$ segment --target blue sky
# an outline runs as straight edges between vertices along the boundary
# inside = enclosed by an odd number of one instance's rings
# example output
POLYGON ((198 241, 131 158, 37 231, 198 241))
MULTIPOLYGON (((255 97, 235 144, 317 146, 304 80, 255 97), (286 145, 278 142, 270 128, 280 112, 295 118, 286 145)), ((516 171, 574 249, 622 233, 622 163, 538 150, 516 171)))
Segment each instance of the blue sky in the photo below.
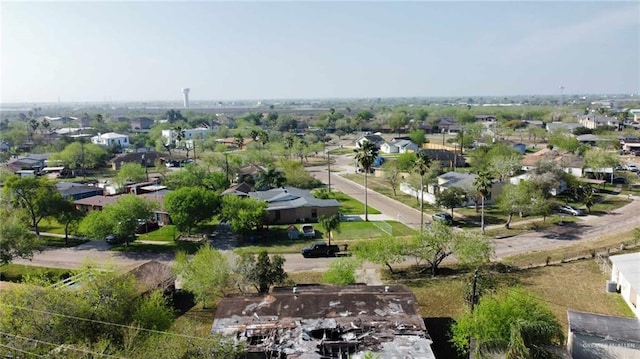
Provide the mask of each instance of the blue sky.
POLYGON ((0 3, 0 101, 6 102, 99 101, 181 100, 181 87, 190 87, 192 100, 373 97, 449 96, 559 94, 561 84, 566 94, 601 93, 640 93, 640 2, 634 2, 300 2, 5 2, 0 3))

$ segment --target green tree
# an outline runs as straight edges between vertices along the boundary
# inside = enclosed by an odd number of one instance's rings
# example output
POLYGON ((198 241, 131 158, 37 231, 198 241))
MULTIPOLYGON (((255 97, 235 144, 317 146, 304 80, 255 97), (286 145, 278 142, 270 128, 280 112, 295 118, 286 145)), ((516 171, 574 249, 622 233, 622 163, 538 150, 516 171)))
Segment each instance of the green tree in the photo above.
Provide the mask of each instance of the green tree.
POLYGON ((74 142, 67 145, 61 152, 53 153, 50 158, 51 161, 59 161, 64 165, 72 169, 81 168, 85 169, 88 168, 95 168, 100 164, 105 162, 108 156, 107 152, 102 146, 91 143, 74 142))
POLYGON ((407 153, 399 154, 396 160, 399 171, 403 171, 407 172, 412 170, 414 164, 417 158, 417 157, 416 153, 411 152, 407 153))
POLYGON ((237 133, 234 138, 234 144, 238 149, 242 150, 244 147, 244 145, 245 141, 243 136, 241 133, 237 133))
POLYGON ((113 234, 128 241, 133 235, 139 219, 150 219, 156 206, 155 204, 141 197, 131 194, 120 198, 115 202, 107 205, 100 211, 93 211, 80 222, 79 228, 79 232, 84 234, 94 239, 98 239, 103 238, 109 234, 113 234))
POLYGON ((394 198, 397 194, 397 189, 399 184, 400 178, 400 171, 398 167, 397 161, 386 161, 382 166, 384 173, 384 178, 389 185, 391 186, 394 198))
POLYGON ((3 193, 11 202, 14 207, 23 209, 28 213, 31 225, 37 236, 40 235, 38 226, 41 220, 51 214, 51 209, 49 205, 49 201, 54 198, 61 196, 53 183, 44 178, 11 176, 4 182, 3 193))
POLYGON ((205 245, 200 248, 190 260, 185 252, 178 252, 174 269, 175 273, 181 278, 183 289, 194 294, 197 301, 202 303, 203 307, 206 308, 208 301, 214 298, 223 296, 228 292, 231 281, 231 271, 226 256, 211 246, 205 245))
POLYGON ((220 200, 219 196, 207 189, 195 187, 183 187, 167 194, 164 199, 165 208, 169 213, 173 222, 179 231, 186 231, 189 233, 198 225, 203 222, 212 218, 219 208, 220 204, 220 200))
POLYGON ((499 177, 501 182, 504 182, 507 178, 512 176, 516 174, 522 167, 522 163, 521 156, 517 154, 497 154, 493 156, 492 155, 489 166, 490 170, 496 173, 499 177))
POLYGON ((260 190, 266 190, 283 186, 286 181, 285 175, 281 172, 272 167, 268 167, 265 172, 260 172, 256 177, 256 181, 255 186, 260 190))
POLYGON ((144 181, 146 178, 146 173, 144 168, 141 164, 137 163, 124 163, 120 168, 117 174, 114 179, 114 183, 118 184, 120 187, 124 187, 127 182, 131 182, 135 183, 144 181))
POLYGON ((328 239, 328 244, 331 245, 332 233, 334 230, 340 234, 340 215, 341 214, 337 213, 333 215, 323 215, 319 216, 318 221, 322 228, 327 233, 328 239))
POLYGON ((416 130, 412 130, 409 134, 409 138, 415 143, 419 146, 422 146, 423 143, 427 142, 426 134, 425 134, 424 130, 420 129, 414 129, 416 130))
POLYGON ((476 191, 480 194, 481 200, 481 230, 484 235, 485 232, 485 223, 484 219, 485 209, 485 201, 488 195, 491 193, 492 181, 487 171, 478 172, 477 176, 474 180, 473 185, 476 191))
POLYGON ((470 339, 475 339, 474 355, 478 357, 487 357, 492 354, 502 354, 508 359, 533 358, 543 358, 553 356, 546 351, 546 347, 563 344, 563 329, 551 310, 538 299, 519 288, 507 288, 493 295, 483 297, 472 313, 467 313, 452 326, 452 342, 461 353, 468 353, 470 339))
POLYGON ((618 162, 618 157, 615 153, 607 151, 601 148, 593 147, 585 151, 584 157, 585 167, 591 169, 598 180, 603 180, 607 170, 611 170, 615 167, 618 162))
POLYGON ((354 150, 356 153, 355 158, 357 162, 362 168, 364 171, 365 197, 365 221, 368 221, 368 194, 367 196, 368 188, 367 179, 375 160, 378 156, 378 149, 373 142, 365 141, 361 143, 360 147, 354 150))
POLYGON ((514 213, 518 213, 522 215, 532 212, 532 203, 539 202, 538 198, 543 196, 534 188, 532 183, 528 181, 522 181, 516 185, 508 184, 504 187, 498 199, 497 205, 499 209, 508 215, 507 220, 505 224, 505 228, 509 229, 514 213))
POLYGON ((387 266, 390 272, 394 274, 394 270, 391 264, 399 263, 405 261, 405 241, 396 237, 379 237, 360 242, 354 245, 352 250, 357 257, 370 262, 387 266))
POLYGON ((405 111, 398 111, 398 112, 394 112, 390 117, 388 121, 388 124, 392 131, 392 132, 399 133, 400 129, 407 125, 409 123, 409 119, 405 111))
POLYGON ((160 331, 165 331, 172 325, 174 317, 167 300, 161 290, 153 291, 148 297, 143 297, 140 304, 133 313, 133 319, 135 323, 143 328, 160 331))
POLYGON ((282 284, 287 280, 287 275, 283 268, 285 260, 281 255, 274 255, 270 258, 267 252, 263 250, 258 253, 257 258, 254 254, 248 253, 241 253, 236 262, 236 268, 245 281, 254 286, 259 293, 268 293, 271 287, 276 284, 282 284))
POLYGON ((357 280, 356 270, 361 266, 361 261, 356 257, 342 257, 344 258, 339 258, 331 262, 327 271, 323 276, 322 280, 327 283, 337 285, 348 285, 355 284, 357 280))
POLYGON ((303 164, 297 161, 287 160, 281 160, 281 166, 284 172, 284 175, 286 179, 286 185, 294 187, 308 189, 315 188, 321 185, 321 182, 314 177, 309 174, 304 168, 303 164))
POLYGON ((414 256, 418 262, 425 261, 429 265, 429 269, 432 275, 436 275, 439 267, 443 260, 454 254, 458 260, 464 265, 482 263, 488 261, 493 250, 491 244, 481 236, 472 233, 453 231, 452 227, 438 221, 431 222, 430 229, 417 235, 403 248, 405 255, 414 256))
POLYGON ((29 230, 22 219, 20 211, 9 206, 2 206, 0 209, 0 215, 3 219, 0 222, 0 264, 5 264, 9 263, 15 258, 31 258, 34 252, 40 249, 40 243, 29 230))
POLYGON ((466 194, 465 190, 459 187, 451 187, 440 192, 436 197, 436 204, 441 207, 451 209, 451 215, 453 216, 455 208, 461 207, 466 201, 466 194))
POLYGON ((50 202, 51 212, 52 215, 59 223, 64 225, 65 239, 65 246, 68 246, 69 233, 71 228, 77 226, 85 214, 78 209, 70 198, 62 198, 61 196, 55 198, 50 202))
POLYGON ((424 179, 425 175, 429 170, 429 166, 431 161, 429 157, 423 152, 418 152, 417 155, 416 161, 414 162, 413 169, 420 177, 420 187, 419 191, 420 195, 420 208, 421 216, 420 231, 424 231, 424 179))
POLYGON ((222 197, 222 206, 219 220, 229 222, 232 230, 242 234, 247 234, 253 229, 261 225, 265 214, 267 205, 266 202, 250 198, 244 198, 233 195, 227 195, 222 197))

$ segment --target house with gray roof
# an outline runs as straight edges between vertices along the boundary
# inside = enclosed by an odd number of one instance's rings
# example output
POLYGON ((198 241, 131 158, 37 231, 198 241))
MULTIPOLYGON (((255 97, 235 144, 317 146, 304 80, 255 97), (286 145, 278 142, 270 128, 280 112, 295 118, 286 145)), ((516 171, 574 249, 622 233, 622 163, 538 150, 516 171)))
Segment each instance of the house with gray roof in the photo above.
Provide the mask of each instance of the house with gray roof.
POLYGON ((384 142, 380 147, 380 151, 388 154, 399 153, 416 152, 419 150, 419 146, 410 140, 402 139, 397 139, 390 142, 384 142))
POLYGON ((566 130, 564 131, 572 132, 577 128, 583 126, 579 123, 555 122, 549 122, 551 123, 547 123, 545 128, 549 132, 553 132, 561 130, 566 130))
POLYGON ((93 186, 88 186, 83 184, 70 182, 57 182, 55 185, 57 190, 63 197, 67 198, 71 198, 73 201, 85 198, 104 195, 104 189, 99 187, 93 186))
POLYGON ((370 142, 374 144, 377 148, 379 148, 386 142, 383 137, 377 134, 370 134, 361 137, 356 140, 356 147, 361 147, 362 143, 366 142, 370 142))
POLYGON ((568 311, 568 325, 567 348, 573 359, 639 358, 640 358, 640 320, 633 318, 618 317, 600 314, 568 311))
POLYGON ((267 202, 266 216, 265 221, 268 224, 287 224, 301 222, 316 222, 321 215, 331 216, 338 213, 339 203, 336 199, 319 199, 314 197, 310 191, 293 187, 282 187, 263 191, 255 191, 247 193, 248 197, 267 202))

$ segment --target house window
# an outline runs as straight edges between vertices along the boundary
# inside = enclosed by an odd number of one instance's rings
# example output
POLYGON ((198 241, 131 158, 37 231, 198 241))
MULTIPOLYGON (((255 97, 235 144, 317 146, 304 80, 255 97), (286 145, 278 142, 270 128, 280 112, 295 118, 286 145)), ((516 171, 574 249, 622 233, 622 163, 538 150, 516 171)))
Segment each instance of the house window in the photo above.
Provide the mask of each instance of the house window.
POLYGON ((315 209, 312 209, 311 214, 312 218, 317 218, 317 209, 313 208, 315 209))

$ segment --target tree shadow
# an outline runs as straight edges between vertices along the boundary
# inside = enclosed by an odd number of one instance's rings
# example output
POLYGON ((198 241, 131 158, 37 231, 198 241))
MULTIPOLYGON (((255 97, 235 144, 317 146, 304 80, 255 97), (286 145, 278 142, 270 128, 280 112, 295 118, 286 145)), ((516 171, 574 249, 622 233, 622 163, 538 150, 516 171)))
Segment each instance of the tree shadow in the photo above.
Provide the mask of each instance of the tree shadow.
POLYGON ((450 328, 455 322, 451 317, 428 317, 423 319, 425 325, 428 333, 433 342, 431 348, 436 358, 466 359, 466 357, 458 352, 450 341, 451 337, 450 332, 450 328))

